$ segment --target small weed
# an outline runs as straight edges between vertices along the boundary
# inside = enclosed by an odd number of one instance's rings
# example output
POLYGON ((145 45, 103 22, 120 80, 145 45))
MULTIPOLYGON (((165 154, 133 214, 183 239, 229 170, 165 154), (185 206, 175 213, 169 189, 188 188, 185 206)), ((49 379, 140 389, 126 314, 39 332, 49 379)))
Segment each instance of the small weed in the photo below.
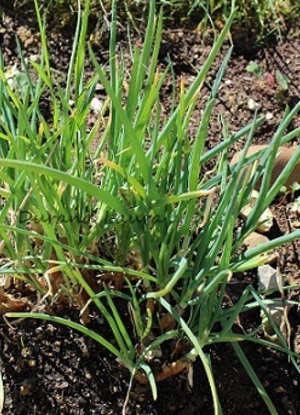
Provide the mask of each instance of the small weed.
POLYGON ((254 61, 250 61, 246 68, 246 71, 250 73, 252 73, 258 76, 259 77, 263 75, 263 72, 260 66, 254 61))

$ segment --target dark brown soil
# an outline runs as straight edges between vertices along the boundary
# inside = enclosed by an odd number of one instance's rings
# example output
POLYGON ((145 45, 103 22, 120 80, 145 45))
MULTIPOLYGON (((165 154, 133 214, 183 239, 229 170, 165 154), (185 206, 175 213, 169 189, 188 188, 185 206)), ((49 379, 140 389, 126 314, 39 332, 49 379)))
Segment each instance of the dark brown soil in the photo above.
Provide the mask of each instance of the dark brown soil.
MULTIPOLYGON (((0 335, 2 370, 5 393, 4 415, 36 415, 91 414, 114 415, 121 414, 129 382, 128 372, 121 368, 108 352, 88 338, 65 328, 32 320, 23 321, 12 329, 2 319, 0 335)), ((241 54, 241 42, 235 49, 222 83, 211 122, 207 147, 211 148, 222 139, 222 127, 219 116, 224 115, 230 132, 236 131, 253 120, 254 111, 249 108, 249 99, 253 100, 259 107, 259 114, 268 114, 268 120, 255 135, 254 143, 266 143, 271 140, 287 105, 291 108, 300 100, 300 38, 289 33, 284 40, 257 50, 245 44, 246 55, 241 54), (261 67, 261 77, 246 71, 246 67, 251 59, 261 67), (276 80, 276 70, 289 79, 288 90, 283 90, 276 80)), ((157 402, 153 402, 149 388, 135 382, 126 413, 132 415, 149 415, 174 414, 185 415, 213 413, 209 387, 201 363, 197 362, 193 368, 193 388, 189 386, 185 373, 159 383, 157 402)), ((213 369, 224 414, 261 415, 269 413, 229 344, 221 344, 206 350, 211 356, 213 369)), ((243 349, 277 408, 278 414, 300 415, 300 397, 299 376, 286 357, 272 350, 245 343, 243 349)), ((179 30, 166 30, 160 54, 160 65, 167 65, 167 53, 174 64, 175 73, 178 77, 183 76, 187 85, 192 81, 209 52, 211 41, 195 31, 179 30)), ((7 66, 12 66, 16 59, 15 32, 19 35, 27 56, 40 53, 39 41, 33 16, 17 9, 13 11, 6 8, 3 19, 0 23, 0 44, 7 66)), ((49 32, 52 65, 63 72, 67 65, 70 53, 72 31, 60 33, 57 29, 49 32)), ((280 249, 280 270, 289 282, 299 283, 299 241, 280 249)), ((276 200, 272 207, 278 225, 272 237, 288 232, 298 221, 292 222, 287 204, 276 200)), ((215 74, 228 47, 225 45, 221 55, 214 64, 199 99, 192 128, 196 128, 215 74)), ((292 327, 292 347, 299 352, 300 322, 300 307, 290 311, 290 323, 292 327)), ((256 283, 255 274, 233 279, 229 292, 232 297, 238 296, 248 283, 256 283)), ((107 62, 107 35, 105 41, 94 46, 100 61, 107 62)), ((170 105, 171 88, 166 85, 162 98, 166 113, 170 105)), ((105 330, 95 315, 91 317, 91 327, 98 331, 105 330)), ((59 314, 77 320, 78 316, 74 310, 62 310, 59 314)), ((250 316, 252 320, 244 323, 250 326, 260 318, 255 313, 250 316)), ((296 116, 291 128, 300 127, 300 117, 296 116)), ((295 301, 299 301, 299 289, 291 294, 295 301)), ((126 43, 124 39, 119 45, 126 51, 126 43)), ((240 141, 237 148, 243 147, 240 141)))

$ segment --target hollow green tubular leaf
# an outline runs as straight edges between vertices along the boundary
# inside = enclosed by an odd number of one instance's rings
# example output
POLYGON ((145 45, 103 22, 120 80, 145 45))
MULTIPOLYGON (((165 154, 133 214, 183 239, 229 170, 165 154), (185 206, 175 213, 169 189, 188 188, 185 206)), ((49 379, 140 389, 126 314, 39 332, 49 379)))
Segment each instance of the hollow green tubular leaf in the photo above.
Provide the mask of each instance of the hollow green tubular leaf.
POLYGON ((300 238, 300 230, 295 230, 289 234, 276 238, 262 245, 253 248, 248 250, 231 263, 231 268, 230 268, 232 272, 242 272, 249 269, 254 268, 255 266, 263 264, 265 262, 259 263, 260 257, 262 260, 266 257, 262 257, 262 255, 271 250, 300 238))
POLYGON ((53 316, 47 314, 41 313, 19 312, 12 312, 10 313, 6 313, 4 317, 11 318, 32 318, 62 325, 66 326, 79 332, 91 338, 111 352, 114 355, 127 367, 131 370, 133 367, 133 363, 124 355, 112 344, 95 331, 90 329, 79 323, 59 317, 53 316))
POLYGON ((95 197, 100 201, 114 209, 114 210, 128 218, 131 215, 129 210, 115 197, 110 194, 110 193, 99 188, 95 185, 83 179, 68 174, 68 173, 55 169, 45 166, 40 165, 33 163, 17 160, 4 159, 0 159, 0 167, 12 167, 16 169, 26 170, 32 172, 49 176, 57 180, 59 180, 76 188, 82 190, 95 197))
POLYGON ((251 365, 249 361, 244 353, 238 343, 234 342, 231 343, 231 344, 234 350, 241 362, 250 378, 254 384, 256 388, 271 414, 275 414, 274 415, 278 414, 278 412, 275 407, 265 389, 251 365))
POLYGON ((158 299, 158 298, 166 296, 175 286, 178 281, 183 275, 187 268, 187 262, 186 258, 181 258, 179 263, 179 267, 178 268, 172 277, 169 281, 164 288, 158 291, 149 293, 145 297, 150 298, 158 299))
MULTIPOLYGON (((222 31, 216 41, 207 59, 198 74, 195 80, 187 92, 185 96, 186 107, 193 98, 196 92, 203 83, 208 72, 210 68, 221 48, 227 35, 228 35, 230 28, 236 13, 236 10, 233 10, 230 15, 222 31)), ((166 136, 173 125, 174 121, 177 117, 180 107, 177 107, 176 109, 170 117, 164 128, 159 135, 157 143, 158 147, 160 147, 166 136)))

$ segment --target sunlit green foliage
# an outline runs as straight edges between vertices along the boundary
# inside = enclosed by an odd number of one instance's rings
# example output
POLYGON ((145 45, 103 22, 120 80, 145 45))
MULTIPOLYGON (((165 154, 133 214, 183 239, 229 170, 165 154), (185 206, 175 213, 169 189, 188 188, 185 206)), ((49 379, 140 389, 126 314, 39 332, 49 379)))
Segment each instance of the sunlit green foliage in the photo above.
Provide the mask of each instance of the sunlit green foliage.
POLYGON ((147 377, 155 399, 158 392, 150 356, 171 340, 183 340, 187 348, 180 363, 192 364, 198 356, 201 360, 210 384, 215 413, 221 413, 216 384, 206 347, 215 343, 226 342, 231 344, 271 413, 277 412, 239 344, 244 341, 252 341, 286 353, 299 372, 295 354, 289 350, 288 343, 267 312, 266 305, 281 303, 281 298, 267 299, 248 286, 235 304, 228 304, 227 288, 234 273, 251 269, 264 263, 266 251, 300 237, 299 230, 242 253, 240 249, 246 236, 257 228, 261 214, 271 203, 300 157, 300 146, 274 185, 269 188, 272 165, 279 145, 299 135, 300 129, 285 132, 300 109, 300 103, 284 115, 270 146, 266 149, 251 180, 245 180, 244 169, 246 153, 256 129, 265 119, 255 117, 250 125, 231 135, 224 129, 219 145, 206 152, 205 147, 211 114, 232 48, 228 51, 212 85, 199 127, 192 137, 188 132, 199 93, 209 70, 229 33, 236 11, 231 10, 225 25, 219 34, 204 65, 188 88, 181 82, 174 107, 166 116, 162 115, 160 93, 171 67, 159 72, 157 62, 163 26, 163 12, 156 13, 155 2, 151 3, 143 46, 132 48, 131 67, 126 69, 122 54, 117 55, 117 2, 113 2, 110 31, 110 56, 106 65, 99 64, 87 37, 90 4, 88 0, 78 18, 71 57, 65 83, 59 84, 51 67, 44 25, 37 0, 35 4, 41 36, 42 52, 40 62, 26 62, 20 50, 23 68, 21 84, 8 82, 3 60, 0 61, 0 148, 1 206, 0 217, 1 253, 6 260, 0 269, 2 275, 14 276, 34 286, 43 302, 57 302, 61 293, 72 301, 83 289, 86 295, 84 303, 79 303, 82 318, 90 305, 105 319, 108 329, 105 334, 68 319, 37 313, 9 313, 7 317, 33 317, 66 325, 89 336, 111 352, 130 372, 132 377, 147 377), (240 315, 256 308, 263 310, 277 334, 279 345, 255 336, 263 329, 262 324, 246 333, 235 333, 234 326, 240 315), (250 217, 237 229, 240 211, 248 202, 256 181, 263 176, 262 189, 250 217), (241 137, 246 137, 245 154, 231 170, 228 166, 227 151, 241 137), (94 126, 88 123, 96 88, 100 83, 107 93, 94 126), (112 289, 106 279, 96 291, 92 278, 99 278, 107 274, 122 277, 121 283, 112 289), (88 55, 93 65, 95 74, 89 80, 85 76, 85 60, 88 55), (205 174, 206 163, 215 157, 217 169, 209 175, 205 174), (49 98, 49 111, 45 114, 42 104, 46 93, 49 98), (165 315, 171 319, 171 326, 163 326, 165 315), (55 291, 57 273, 60 277, 59 288, 55 291), (41 284, 42 278, 46 278, 47 286, 41 284), (130 317, 122 312, 125 307, 130 317))

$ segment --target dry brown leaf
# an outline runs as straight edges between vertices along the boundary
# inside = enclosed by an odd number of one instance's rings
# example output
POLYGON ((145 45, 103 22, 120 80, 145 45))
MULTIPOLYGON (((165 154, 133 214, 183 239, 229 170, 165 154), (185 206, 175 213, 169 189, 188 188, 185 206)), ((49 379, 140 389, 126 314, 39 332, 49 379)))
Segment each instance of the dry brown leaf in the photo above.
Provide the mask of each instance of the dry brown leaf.
MULTIPOLYGON (((185 370, 189 370, 188 369, 191 364, 191 362, 183 357, 172 363, 163 365, 161 371, 155 374, 154 376, 156 381, 159 382, 164 380, 170 377, 172 377, 180 373, 185 370)), ((138 382, 142 384, 147 384, 149 381, 148 377, 144 374, 139 372, 135 372, 135 377, 138 382)))
POLYGON ((14 298, 13 296, 7 293, 1 288, 0 289, 0 314, 6 313, 9 312, 15 312, 22 311, 26 310, 26 309, 28 305, 28 301, 26 298, 18 299, 14 298))

